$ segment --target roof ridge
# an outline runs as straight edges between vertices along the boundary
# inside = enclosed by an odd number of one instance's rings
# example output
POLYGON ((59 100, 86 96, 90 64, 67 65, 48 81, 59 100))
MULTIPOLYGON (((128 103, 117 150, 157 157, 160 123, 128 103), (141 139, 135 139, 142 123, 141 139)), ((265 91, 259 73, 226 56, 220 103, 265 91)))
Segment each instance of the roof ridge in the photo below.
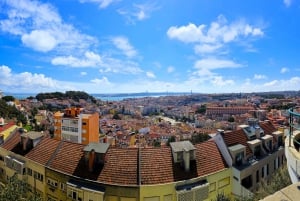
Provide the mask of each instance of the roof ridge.
POLYGON ((60 150, 62 146, 64 141, 61 141, 58 145, 53 153, 50 158, 47 162, 45 166, 48 167, 46 166, 50 166, 55 157, 60 150))

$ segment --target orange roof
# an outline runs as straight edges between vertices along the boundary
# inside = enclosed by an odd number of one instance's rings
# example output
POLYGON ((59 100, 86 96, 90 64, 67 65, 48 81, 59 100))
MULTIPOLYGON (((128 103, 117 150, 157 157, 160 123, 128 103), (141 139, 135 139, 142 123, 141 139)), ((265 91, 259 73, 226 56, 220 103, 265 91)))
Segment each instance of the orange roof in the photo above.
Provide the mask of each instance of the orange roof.
POLYGON ((170 147, 165 147, 167 148, 148 148, 142 149, 140 150, 141 158, 141 183, 144 185, 148 184, 147 185, 173 182, 174 180, 173 170, 172 163, 172 155, 170 147))
POLYGON ((110 148, 107 153, 106 157, 106 161, 104 165, 103 169, 98 179, 98 181, 105 183, 117 184, 126 185, 137 185, 138 181, 137 182, 138 176, 137 177, 138 170, 137 165, 138 153, 138 149, 136 148, 128 149, 114 148, 110 148))
POLYGON ((225 132, 223 136, 223 138, 225 142, 228 147, 233 145, 240 144, 244 145, 246 148, 246 154, 247 156, 251 154, 252 153, 250 148, 247 143, 248 139, 246 135, 242 129, 238 129, 230 132, 225 132))
POLYGON ((214 141, 210 140, 205 142, 198 144, 195 145, 196 149, 197 172, 198 176, 202 176, 216 172, 224 169, 227 168, 227 165, 214 141))

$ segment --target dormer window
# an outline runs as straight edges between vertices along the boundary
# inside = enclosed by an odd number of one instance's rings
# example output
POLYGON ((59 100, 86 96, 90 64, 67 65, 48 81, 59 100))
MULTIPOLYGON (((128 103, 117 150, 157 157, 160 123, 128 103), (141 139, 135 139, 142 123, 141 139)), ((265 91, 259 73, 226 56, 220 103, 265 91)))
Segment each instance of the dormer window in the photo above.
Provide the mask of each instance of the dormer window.
POLYGON ((261 156, 261 149, 260 145, 258 145, 254 147, 254 156, 257 157, 261 156))
POLYGON ((275 138, 277 142, 277 146, 279 149, 280 146, 284 146, 283 137, 283 132, 279 131, 274 132, 272 133, 275 138))
POLYGON ((237 166, 243 165, 245 156, 246 148, 245 146, 241 144, 236 144, 238 145, 234 145, 229 147, 229 151, 234 161, 234 164, 237 166))
POLYGON ((261 148, 262 145, 261 140, 257 139, 250 141, 247 142, 251 149, 253 154, 253 156, 258 157, 259 157, 264 153, 261 148))
POLYGON ((241 152, 236 154, 235 160, 235 164, 238 166, 239 166, 243 164, 244 152, 243 151, 241 152))
POLYGON ((263 141, 263 147, 267 152, 271 152, 273 149, 273 144, 272 139, 274 138, 270 135, 266 135, 261 138, 263 141))

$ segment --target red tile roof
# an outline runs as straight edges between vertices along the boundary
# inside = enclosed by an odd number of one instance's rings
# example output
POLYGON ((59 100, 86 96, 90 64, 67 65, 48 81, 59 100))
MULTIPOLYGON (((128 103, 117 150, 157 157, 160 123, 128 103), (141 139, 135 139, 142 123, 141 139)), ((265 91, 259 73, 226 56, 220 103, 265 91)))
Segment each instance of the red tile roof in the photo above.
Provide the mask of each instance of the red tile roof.
POLYGON ((32 149, 29 153, 24 156, 40 164, 45 166, 50 159, 51 157, 54 153, 58 145, 61 141, 56 140, 48 138, 43 138, 37 146, 32 149))
MULTIPOLYGON (((56 151, 55 155, 48 164, 48 167, 65 173, 71 175, 73 175, 77 167, 79 162, 84 155, 83 149, 85 145, 81 144, 63 141, 62 144, 58 145, 56 151)), ((83 169, 82 171, 87 171, 83 169)))
POLYGON ((264 122, 260 122, 259 124, 262 129, 263 129, 265 134, 269 134, 270 136, 273 132, 277 131, 276 127, 274 125, 271 121, 262 121, 264 122))
POLYGON ((199 144, 195 144, 196 152, 197 172, 198 176, 202 176, 223 170, 228 167, 222 156, 217 146, 213 140, 210 140, 199 144))
POLYGON ((238 129, 238 130, 231 131, 229 132, 225 132, 223 136, 225 143, 228 147, 231 146, 238 144, 241 144, 245 146, 246 148, 246 155, 248 156, 252 153, 250 148, 247 143, 248 139, 246 135, 242 129, 238 129))
POLYGON ((141 182, 143 185, 147 185, 173 182, 174 180, 172 159, 172 155, 170 147, 165 147, 167 148, 145 148, 140 150, 141 158, 141 182))
POLYGON ((10 135, 7 139, 1 146, 3 148, 7 150, 11 151, 17 146, 20 144, 20 138, 21 140, 20 133, 18 132, 13 133, 15 134, 10 135))
POLYGON ((100 175, 98 179, 98 181, 105 183, 125 185, 137 185, 138 183, 137 178, 138 180, 137 172, 138 174, 138 162, 138 149, 136 148, 127 149, 115 148, 110 148, 107 153, 106 157, 106 161, 100 175))

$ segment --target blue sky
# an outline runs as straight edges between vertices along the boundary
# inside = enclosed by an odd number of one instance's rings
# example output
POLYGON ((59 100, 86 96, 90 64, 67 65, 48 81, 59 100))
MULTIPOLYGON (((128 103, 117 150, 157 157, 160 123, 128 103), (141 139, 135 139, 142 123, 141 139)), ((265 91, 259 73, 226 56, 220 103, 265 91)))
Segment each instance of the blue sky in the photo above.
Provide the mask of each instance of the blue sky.
POLYGON ((95 93, 167 92, 184 92, 217 93, 299 90, 300 82, 300 2, 295 0, 251 0, 247 1, 217 0, 163 0, 146 0, 142 1, 126 0, 59 0, 45 1, 15 0, 0 0, 0 90, 7 92, 20 92, 33 93, 72 90, 77 90, 95 93))

